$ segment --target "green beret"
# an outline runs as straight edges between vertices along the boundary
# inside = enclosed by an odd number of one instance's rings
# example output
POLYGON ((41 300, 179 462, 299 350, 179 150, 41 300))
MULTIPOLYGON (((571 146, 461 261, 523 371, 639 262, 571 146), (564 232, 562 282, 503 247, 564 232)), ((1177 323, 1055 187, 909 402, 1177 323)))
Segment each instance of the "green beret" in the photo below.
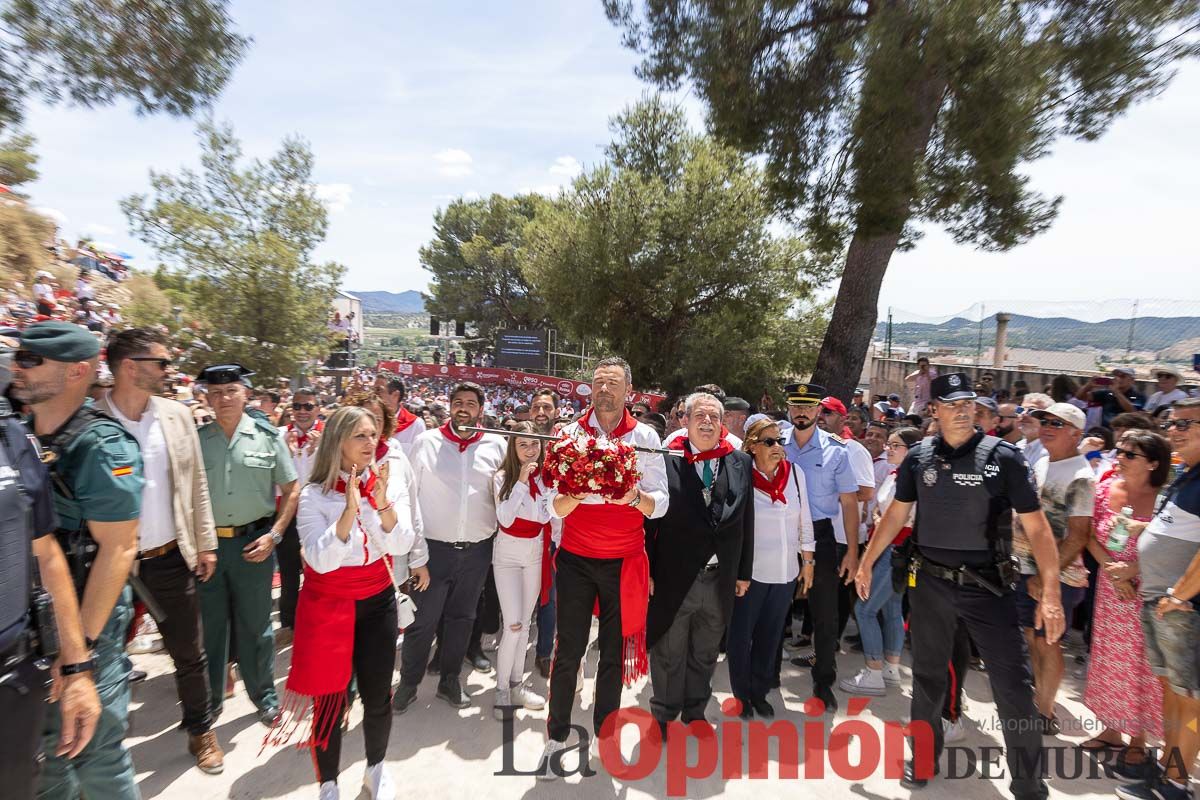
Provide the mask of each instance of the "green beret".
POLYGON ((78 362, 97 357, 100 352, 100 343, 90 331, 71 323, 59 321, 48 321, 31 325, 22 332, 20 342, 22 348, 42 356, 47 359, 60 362, 78 362))

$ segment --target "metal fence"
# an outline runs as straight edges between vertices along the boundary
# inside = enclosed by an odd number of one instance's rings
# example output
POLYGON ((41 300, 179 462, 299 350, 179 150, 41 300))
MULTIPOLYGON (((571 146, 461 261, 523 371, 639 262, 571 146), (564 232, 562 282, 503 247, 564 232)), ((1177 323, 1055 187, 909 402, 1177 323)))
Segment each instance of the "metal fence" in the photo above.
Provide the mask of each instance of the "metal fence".
POLYGON ((921 354, 964 365, 1017 369, 1032 369, 1070 373, 1089 373, 1119 365, 1132 367, 1142 374, 1150 375, 1155 367, 1169 365, 1181 371, 1185 378, 1194 378, 1200 351, 1200 300, 1138 298, 1097 302, 981 301, 960 312, 937 316, 915 314, 891 307, 877 325, 873 353, 886 358, 912 359, 921 354))

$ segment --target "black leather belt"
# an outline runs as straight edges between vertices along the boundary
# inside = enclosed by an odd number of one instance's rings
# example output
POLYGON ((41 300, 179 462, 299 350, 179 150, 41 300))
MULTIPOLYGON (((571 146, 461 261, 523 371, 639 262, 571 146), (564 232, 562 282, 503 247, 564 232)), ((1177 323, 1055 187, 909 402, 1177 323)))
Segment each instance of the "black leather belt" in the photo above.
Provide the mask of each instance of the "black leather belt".
POLYGON ((273 516, 267 516, 246 524, 238 526, 218 526, 216 529, 216 534, 218 538, 230 539, 257 532, 270 524, 273 519, 273 516))
POLYGON ((449 542, 431 539, 430 542, 444 545, 456 550, 464 550, 477 545, 482 544, 488 540, 471 541, 461 540, 462 541, 449 542))
POLYGON ((999 595, 1002 581, 998 571, 993 567, 978 567, 963 566, 956 568, 944 567, 922 558, 919 570, 935 577, 943 579, 961 586, 978 586, 999 595))
POLYGON ((33 643, 33 635, 31 631, 25 630, 19 636, 17 640, 5 651, 0 656, 0 673, 6 672, 35 654, 33 643))

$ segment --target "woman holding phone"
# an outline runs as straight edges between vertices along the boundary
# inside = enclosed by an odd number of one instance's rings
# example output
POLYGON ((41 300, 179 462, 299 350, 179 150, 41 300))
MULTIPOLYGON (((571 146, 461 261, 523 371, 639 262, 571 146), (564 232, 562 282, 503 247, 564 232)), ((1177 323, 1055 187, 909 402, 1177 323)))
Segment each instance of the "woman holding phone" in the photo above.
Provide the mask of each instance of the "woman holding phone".
POLYGON ((742 447, 754 457, 754 552, 751 584, 745 594, 736 598, 727 636, 727 661, 732 692, 742 705, 741 716, 747 720, 756 714, 768 720, 776 713, 765 696, 776 684, 776 668, 786 620, 799 581, 801 594, 812 586, 815 557, 815 540, 804 474, 786 460, 779 426, 774 420, 764 419, 751 424, 742 447))
MULTIPOLYGON (((298 721, 311 713, 309 740, 320 786, 320 800, 336 800, 342 733, 340 721, 352 673, 356 678, 364 709, 363 729, 367 764, 363 782, 372 800, 393 800, 396 790, 382 763, 388 744, 392 718, 391 685, 396 656, 397 608, 390 556, 407 554, 415 537, 406 482, 390 479, 390 460, 375 461, 379 432, 375 417, 365 408, 348 406, 338 409, 326 423, 307 486, 302 489, 296 521, 306 563, 304 581, 298 600, 292 660, 284 711, 298 721)), ((286 738, 289 726, 276 729, 286 738)))

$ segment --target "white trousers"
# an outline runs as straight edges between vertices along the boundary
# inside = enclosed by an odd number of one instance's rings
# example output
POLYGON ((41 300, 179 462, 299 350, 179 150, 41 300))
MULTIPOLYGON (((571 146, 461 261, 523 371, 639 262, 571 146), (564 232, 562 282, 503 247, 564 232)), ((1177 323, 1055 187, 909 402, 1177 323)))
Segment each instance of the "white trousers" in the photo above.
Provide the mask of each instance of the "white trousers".
POLYGON ((496 536, 493 554, 493 573, 502 615, 501 637, 497 650, 497 686, 504 690, 509 685, 504 682, 519 683, 524 679, 524 665, 532 614, 539 600, 541 585, 542 540, 540 535, 532 538, 515 537, 500 531, 496 536))

